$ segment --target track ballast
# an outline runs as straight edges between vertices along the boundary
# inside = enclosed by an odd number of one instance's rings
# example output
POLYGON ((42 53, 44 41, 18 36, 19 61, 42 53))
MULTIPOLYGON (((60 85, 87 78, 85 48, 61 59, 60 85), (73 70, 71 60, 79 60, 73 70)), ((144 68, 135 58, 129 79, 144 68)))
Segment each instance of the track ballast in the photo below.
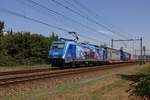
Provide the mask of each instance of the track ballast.
POLYGON ((41 69, 27 70, 17 71, 1 72, 0 75, 0 86, 3 86, 11 84, 15 84, 23 82, 31 81, 36 80, 48 78, 59 77, 67 75, 82 73, 95 71, 109 69, 120 67, 123 67, 136 64, 138 63, 122 63, 124 64, 120 64, 104 65, 99 66, 87 67, 76 68, 68 69, 55 70, 45 69, 41 69))

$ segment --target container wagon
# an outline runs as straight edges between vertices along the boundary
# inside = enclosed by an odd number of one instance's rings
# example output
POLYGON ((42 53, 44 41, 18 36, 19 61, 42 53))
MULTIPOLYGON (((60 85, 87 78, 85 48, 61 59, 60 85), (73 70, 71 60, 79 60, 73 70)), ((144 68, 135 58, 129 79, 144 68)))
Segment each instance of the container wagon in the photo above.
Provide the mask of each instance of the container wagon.
POLYGON ((120 50, 112 49, 114 48, 108 48, 107 46, 106 51, 106 62, 107 64, 116 63, 120 63, 120 61, 121 55, 120 50))

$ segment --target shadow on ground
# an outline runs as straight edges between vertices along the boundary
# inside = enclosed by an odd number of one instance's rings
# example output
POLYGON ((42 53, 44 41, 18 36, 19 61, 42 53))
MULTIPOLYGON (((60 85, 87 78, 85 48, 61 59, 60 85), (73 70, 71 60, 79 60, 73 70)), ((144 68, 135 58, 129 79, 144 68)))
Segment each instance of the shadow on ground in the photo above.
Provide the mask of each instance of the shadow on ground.
POLYGON ((125 80, 126 80, 134 82, 137 82, 144 78, 149 76, 150 78, 150 74, 142 74, 130 75, 122 74, 118 74, 116 75, 125 80))

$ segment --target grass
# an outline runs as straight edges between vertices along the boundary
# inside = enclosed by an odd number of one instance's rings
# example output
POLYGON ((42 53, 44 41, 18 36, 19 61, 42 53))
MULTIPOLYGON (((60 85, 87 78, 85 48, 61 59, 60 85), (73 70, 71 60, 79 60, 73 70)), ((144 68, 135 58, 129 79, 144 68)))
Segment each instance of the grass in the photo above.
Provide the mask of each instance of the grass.
POLYGON ((0 66, 0 72, 4 71, 8 71, 21 70, 35 69, 42 68, 50 68, 51 66, 47 64, 42 64, 40 65, 34 65, 30 66, 26 65, 14 66, 0 66))
POLYGON ((107 100, 108 99, 109 100, 111 97, 111 100, 121 100, 116 98, 119 98, 119 96, 122 96, 122 98, 126 98, 122 95, 126 95, 123 93, 127 87, 126 83, 127 85, 128 83, 127 82, 122 80, 117 80, 119 81, 116 81, 112 83, 97 89, 90 94, 91 96, 95 98, 95 99, 92 100, 107 100), (122 84, 123 82, 124 84, 122 84))
MULTIPOLYGON (((70 98, 72 99, 79 100, 77 99, 86 100, 125 100, 129 99, 128 96, 129 94, 125 91, 127 91, 129 87, 130 81, 122 79, 119 77, 115 77, 115 76, 110 74, 110 75, 107 76, 109 77, 99 78, 87 81, 81 85, 82 84, 76 84, 76 86, 73 86, 73 90, 67 87, 68 86, 63 87, 62 91, 60 93, 56 93, 54 97, 55 99, 55 96, 58 100, 60 99, 59 97, 63 98, 61 99, 64 100, 69 100, 70 98)), ((129 74, 133 74, 139 72, 139 71, 143 71, 143 72, 148 69, 149 69, 149 65, 145 65, 147 66, 133 68, 132 70, 123 71, 123 73, 129 74)))
POLYGON ((143 68, 143 69, 136 73, 131 75, 126 74, 122 74, 120 75, 122 79, 126 80, 131 81, 130 87, 128 91, 128 93, 131 95, 129 96, 140 100, 149 100, 150 98, 150 91, 149 93, 150 87, 150 65, 148 65, 143 68))
POLYGON ((117 70, 111 71, 106 71, 105 74, 102 75, 97 77, 91 78, 83 79, 76 81, 64 82, 58 85, 52 89, 44 88, 32 90, 32 91, 24 93, 20 93, 16 96, 9 97, 5 96, 3 100, 27 100, 28 97, 28 100, 125 100, 129 99, 129 94, 126 92, 129 88, 130 81, 122 79, 118 74, 124 74, 131 75, 139 72, 142 73, 148 72, 150 69, 150 65, 145 65, 143 66, 137 66, 129 68, 130 67, 124 68, 120 69, 122 70, 116 71, 117 70))

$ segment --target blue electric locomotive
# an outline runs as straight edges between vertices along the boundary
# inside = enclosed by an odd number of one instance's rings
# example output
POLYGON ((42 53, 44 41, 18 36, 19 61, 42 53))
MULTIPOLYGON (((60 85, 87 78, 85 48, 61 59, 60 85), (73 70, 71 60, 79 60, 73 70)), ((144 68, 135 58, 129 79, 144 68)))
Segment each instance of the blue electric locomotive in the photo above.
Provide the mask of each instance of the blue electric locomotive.
POLYGON ((67 40, 58 40, 60 41, 55 41, 53 42, 51 47, 49 51, 49 56, 52 66, 64 66, 68 61, 72 59, 73 61, 76 57, 76 51, 75 53, 76 47, 76 42, 71 40, 65 41, 67 40))
POLYGON ((51 47, 49 51, 49 56, 52 66, 60 66, 71 65, 71 67, 74 63, 74 65, 87 64, 87 65, 91 64, 95 64, 102 63, 104 62, 106 57, 104 56, 104 52, 105 52, 104 48, 100 48, 94 45, 81 43, 76 43, 78 42, 71 40, 61 39, 57 41, 55 41, 53 42, 51 47))

